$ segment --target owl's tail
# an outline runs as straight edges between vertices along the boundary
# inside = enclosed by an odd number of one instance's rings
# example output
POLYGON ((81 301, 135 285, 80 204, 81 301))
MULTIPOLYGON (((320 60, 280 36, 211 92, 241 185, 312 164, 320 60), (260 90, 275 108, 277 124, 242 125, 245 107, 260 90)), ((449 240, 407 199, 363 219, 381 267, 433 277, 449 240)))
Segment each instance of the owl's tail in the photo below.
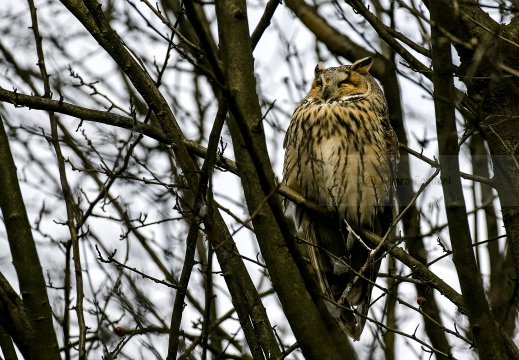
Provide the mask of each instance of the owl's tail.
MULTIPOLYGON (((319 284, 329 312, 336 320, 344 332, 355 340, 359 340, 365 324, 366 317, 368 313, 373 284, 361 277, 353 284, 356 275, 368 259, 369 250, 346 230, 346 226, 336 219, 327 218, 305 211, 301 223, 307 240, 310 244, 308 250, 311 263, 316 272, 319 284), (348 285, 350 288, 341 305, 337 305, 348 285)), ((380 265, 379 260, 366 269, 363 274, 368 279, 375 282, 380 265)))

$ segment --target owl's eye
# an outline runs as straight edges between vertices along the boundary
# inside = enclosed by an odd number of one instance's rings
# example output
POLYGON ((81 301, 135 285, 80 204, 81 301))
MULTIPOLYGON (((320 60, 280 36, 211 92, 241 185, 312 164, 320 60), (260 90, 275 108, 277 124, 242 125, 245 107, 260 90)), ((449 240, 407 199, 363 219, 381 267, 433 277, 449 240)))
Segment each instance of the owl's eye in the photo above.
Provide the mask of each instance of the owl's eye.
POLYGON ((348 80, 350 79, 347 79, 340 81, 338 84, 339 87, 341 87, 341 86, 349 84, 349 81, 348 80))

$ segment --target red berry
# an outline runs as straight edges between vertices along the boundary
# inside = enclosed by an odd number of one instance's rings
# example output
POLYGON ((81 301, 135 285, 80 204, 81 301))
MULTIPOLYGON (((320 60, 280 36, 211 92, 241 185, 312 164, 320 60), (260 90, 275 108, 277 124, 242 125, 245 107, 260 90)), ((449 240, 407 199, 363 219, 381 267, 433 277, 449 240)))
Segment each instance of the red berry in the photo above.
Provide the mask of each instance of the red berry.
POLYGON ((423 305, 426 303, 426 299, 423 297, 418 297, 417 300, 418 305, 422 306, 423 305))
POLYGON ((123 329, 120 327, 115 327, 114 332, 116 333, 114 334, 121 335, 123 334, 123 329))

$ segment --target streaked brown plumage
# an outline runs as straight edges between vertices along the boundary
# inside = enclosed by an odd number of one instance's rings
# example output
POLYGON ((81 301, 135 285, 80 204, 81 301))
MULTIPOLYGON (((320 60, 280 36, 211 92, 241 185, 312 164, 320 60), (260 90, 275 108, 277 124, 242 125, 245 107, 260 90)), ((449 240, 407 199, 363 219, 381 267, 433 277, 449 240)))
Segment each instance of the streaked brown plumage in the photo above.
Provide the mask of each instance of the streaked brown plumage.
MULTIPOLYGON (((365 323, 365 318, 335 305, 349 284, 351 289, 345 293, 343 307, 356 308, 357 314, 367 315, 373 285, 361 278, 352 286, 352 280, 368 258, 369 250, 346 229, 345 220, 355 232, 363 228, 384 236, 392 219, 392 209, 394 188, 393 181, 398 161, 398 140, 389 122, 385 97, 375 81, 368 72, 372 64, 372 58, 364 58, 351 65, 325 69, 321 63, 317 65, 311 90, 295 109, 284 140, 285 156, 283 179, 285 184, 308 199, 328 208, 332 216, 325 217, 304 208, 296 208, 296 219, 308 242, 318 246, 308 246, 309 256, 329 310, 346 333, 355 339, 359 339, 365 323)), ((380 265, 379 260, 366 269, 363 276, 375 281, 380 265)))

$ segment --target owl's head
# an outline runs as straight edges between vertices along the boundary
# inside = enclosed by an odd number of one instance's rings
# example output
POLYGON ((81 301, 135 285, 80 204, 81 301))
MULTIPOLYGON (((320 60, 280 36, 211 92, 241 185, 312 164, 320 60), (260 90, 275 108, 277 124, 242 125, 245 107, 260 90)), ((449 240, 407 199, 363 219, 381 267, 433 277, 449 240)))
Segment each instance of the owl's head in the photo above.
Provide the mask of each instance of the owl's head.
POLYGON ((352 65, 345 65, 337 67, 325 68, 321 62, 315 67, 315 77, 310 91, 306 98, 315 102, 319 100, 325 103, 330 103, 336 101, 354 101, 363 98, 369 94, 373 85, 374 81, 369 73, 373 60, 371 56, 355 61, 352 65))

